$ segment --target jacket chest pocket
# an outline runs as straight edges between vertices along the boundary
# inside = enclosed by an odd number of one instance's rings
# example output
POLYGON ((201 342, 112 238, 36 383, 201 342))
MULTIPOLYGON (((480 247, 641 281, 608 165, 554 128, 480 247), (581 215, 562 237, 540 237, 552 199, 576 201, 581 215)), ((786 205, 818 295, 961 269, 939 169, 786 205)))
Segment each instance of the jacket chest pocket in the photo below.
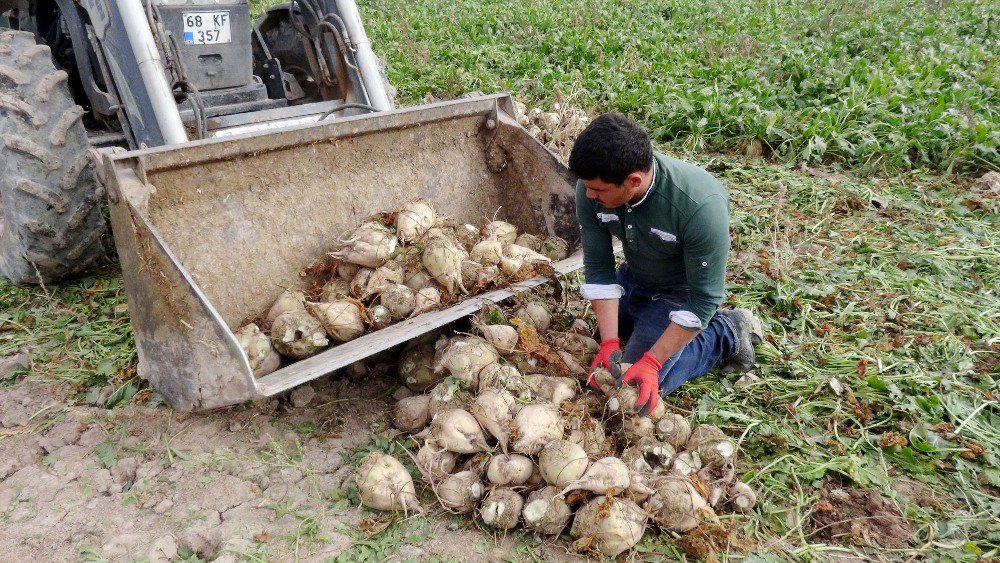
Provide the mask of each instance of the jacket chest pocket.
POLYGON ((614 236, 620 240, 625 241, 624 229, 621 221, 617 214, 607 211, 597 212, 597 218, 606 229, 614 236))
POLYGON ((644 248, 649 255, 658 258, 680 258, 682 254, 682 247, 675 234, 669 231, 661 229, 647 227, 641 234, 644 248))

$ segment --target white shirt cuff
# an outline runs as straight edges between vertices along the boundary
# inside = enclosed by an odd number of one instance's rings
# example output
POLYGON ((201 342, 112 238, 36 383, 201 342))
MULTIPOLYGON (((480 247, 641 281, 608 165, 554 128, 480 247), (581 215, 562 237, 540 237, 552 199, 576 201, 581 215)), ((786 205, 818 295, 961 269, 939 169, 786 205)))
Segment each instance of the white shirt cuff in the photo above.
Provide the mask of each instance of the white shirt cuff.
POLYGON ((695 329, 701 329, 701 321, 695 314, 689 311, 680 310, 669 313, 669 318, 672 322, 686 328, 695 329))
POLYGON ((624 294, 624 288, 617 284, 610 284, 606 285, 596 284, 583 284, 580 290, 582 297, 589 300, 604 299, 620 299, 624 294))

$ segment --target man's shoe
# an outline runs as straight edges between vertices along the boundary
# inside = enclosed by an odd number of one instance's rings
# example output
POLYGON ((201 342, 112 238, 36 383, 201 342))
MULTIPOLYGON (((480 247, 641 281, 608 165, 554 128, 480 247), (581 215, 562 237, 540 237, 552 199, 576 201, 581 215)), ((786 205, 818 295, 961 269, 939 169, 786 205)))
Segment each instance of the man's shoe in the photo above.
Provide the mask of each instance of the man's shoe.
POLYGON ((723 374, 735 372, 744 373, 754 370, 755 358, 755 352, 754 347, 763 341, 763 331, 760 319, 747 309, 733 309, 735 310, 719 311, 734 333, 736 346, 733 354, 723 361, 720 369, 723 374))

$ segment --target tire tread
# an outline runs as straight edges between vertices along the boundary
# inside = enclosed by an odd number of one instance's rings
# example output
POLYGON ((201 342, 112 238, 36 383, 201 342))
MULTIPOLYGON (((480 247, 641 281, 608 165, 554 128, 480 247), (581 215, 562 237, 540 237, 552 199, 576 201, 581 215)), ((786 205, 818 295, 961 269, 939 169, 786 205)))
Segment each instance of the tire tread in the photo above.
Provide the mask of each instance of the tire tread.
POLYGON ((74 103, 65 71, 55 69, 49 47, 36 43, 34 34, 3 29, 0 33, 0 53, 12 53, 0 62, 0 209, 3 219, 0 231, 0 274, 18 284, 48 282, 78 275, 104 254, 103 239, 106 228, 100 205, 102 191, 89 170, 86 153, 89 148, 82 120, 85 111, 74 103))

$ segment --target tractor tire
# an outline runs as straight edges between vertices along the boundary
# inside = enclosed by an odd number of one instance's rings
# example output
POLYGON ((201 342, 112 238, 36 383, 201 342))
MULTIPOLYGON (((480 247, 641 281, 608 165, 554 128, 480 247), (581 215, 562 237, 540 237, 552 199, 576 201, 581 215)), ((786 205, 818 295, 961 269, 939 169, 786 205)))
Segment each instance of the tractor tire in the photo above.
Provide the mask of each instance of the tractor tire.
POLYGON ((36 43, 33 33, 0 29, 0 274, 16 284, 46 283, 78 275, 104 253, 102 237, 106 229, 101 207, 103 191, 98 185, 87 159, 88 142, 81 118, 85 111, 75 104, 68 85, 66 71, 55 69, 48 46, 36 43))

